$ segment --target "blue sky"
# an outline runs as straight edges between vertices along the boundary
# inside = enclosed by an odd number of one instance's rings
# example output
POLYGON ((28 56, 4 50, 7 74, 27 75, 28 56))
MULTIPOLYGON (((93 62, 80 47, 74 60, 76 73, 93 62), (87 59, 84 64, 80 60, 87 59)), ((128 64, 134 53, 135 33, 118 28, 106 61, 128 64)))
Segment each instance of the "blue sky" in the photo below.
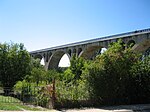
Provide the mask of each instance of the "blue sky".
POLYGON ((104 36, 131 31, 139 29, 150 28, 150 0, 0 0, 0 43, 12 41, 16 43, 24 43, 24 44, 28 51, 31 51, 65 44, 94 38, 104 36))

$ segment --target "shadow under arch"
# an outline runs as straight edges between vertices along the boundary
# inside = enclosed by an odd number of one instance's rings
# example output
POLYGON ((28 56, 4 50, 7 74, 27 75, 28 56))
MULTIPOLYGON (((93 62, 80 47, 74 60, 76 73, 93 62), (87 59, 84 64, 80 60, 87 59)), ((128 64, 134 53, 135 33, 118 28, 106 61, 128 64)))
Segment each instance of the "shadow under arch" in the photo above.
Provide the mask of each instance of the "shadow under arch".
POLYGON ((69 54, 64 52, 65 51, 56 51, 50 58, 49 64, 48 65, 48 69, 57 69, 60 61, 62 57, 63 57, 66 53, 70 61, 70 55, 69 54))
POLYGON ((150 39, 146 40, 145 40, 137 44, 135 44, 132 48, 132 50, 136 52, 143 53, 150 47, 150 39))
POLYGON ((96 57, 96 55, 100 54, 101 52, 101 48, 104 48, 101 46, 90 46, 80 52, 79 57, 83 57, 85 59, 92 59, 96 57))
POLYGON ((145 57, 150 56, 150 47, 147 49, 146 50, 143 54, 145 57))
POLYGON ((35 59, 40 59, 40 61, 43 57, 41 56, 43 55, 37 54, 30 56, 33 57, 35 59))
POLYGON ((77 53, 78 57, 82 57, 81 56, 83 53, 83 49, 82 48, 78 48, 78 55, 77 53))
POLYGON ((132 48, 136 43, 134 40, 129 40, 127 44, 127 48, 128 47, 132 48))

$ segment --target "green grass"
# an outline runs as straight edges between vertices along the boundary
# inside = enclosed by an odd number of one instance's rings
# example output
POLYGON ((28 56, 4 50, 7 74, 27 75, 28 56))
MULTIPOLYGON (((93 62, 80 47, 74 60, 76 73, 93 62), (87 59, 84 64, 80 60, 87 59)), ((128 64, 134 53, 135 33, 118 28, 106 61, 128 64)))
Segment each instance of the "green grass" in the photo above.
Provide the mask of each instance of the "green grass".
POLYGON ((23 103, 19 100, 16 98, 15 98, 8 96, 1 96, 0 94, 0 110, 7 110, 20 111, 27 110, 31 111, 29 110, 34 111, 38 111, 43 110, 41 111, 45 110, 49 110, 47 109, 39 108, 32 106, 32 107, 27 105, 23 105, 23 103))
POLYGON ((0 110, 14 110, 19 111, 22 110, 15 105, 16 104, 8 103, 0 103, 0 110))
POLYGON ((10 102, 17 103, 22 102, 16 98, 8 96, 4 96, 0 95, 0 102, 6 102, 10 103, 8 102, 12 103, 10 102))

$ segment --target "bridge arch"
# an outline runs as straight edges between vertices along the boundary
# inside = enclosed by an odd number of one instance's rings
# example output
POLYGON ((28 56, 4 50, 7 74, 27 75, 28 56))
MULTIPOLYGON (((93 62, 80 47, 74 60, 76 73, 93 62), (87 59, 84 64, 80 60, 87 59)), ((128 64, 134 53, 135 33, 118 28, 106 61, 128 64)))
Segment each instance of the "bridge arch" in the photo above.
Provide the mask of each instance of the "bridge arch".
POLYGON ((30 56, 33 57, 35 59, 39 59, 40 63, 40 64, 45 65, 44 58, 42 55, 43 54, 38 54, 34 55, 34 54, 30 56))
POLYGON ((129 40, 127 44, 127 47, 132 47, 136 44, 135 40, 129 40))
POLYGON ((80 42, 73 43, 65 45, 53 47, 30 52, 30 55, 33 57, 41 59, 44 57, 45 67, 47 69, 53 68, 57 68, 60 60, 63 55, 66 54, 67 54, 69 58, 73 56, 74 54, 79 57, 83 57, 87 59, 92 59, 95 54, 96 57, 95 53, 99 53, 100 54, 102 50, 100 49, 105 48, 107 49, 110 46, 107 46, 113 42, 115 42, 119 39, 123 39, 121 40, 128 46, 124 46, 124 48, 129 46, 133 43, 132 48, 134 52, 139 52, 143 53, 146 52, 146 49, 149 49, 150 45, 150 29, 143 29, 145 30, 140 30, 132 32, 128 32, 126 33, 109 36, 93 39, 80 42), (46 54, 50 51, 53 54, 46 54))
POLYGON ((51 57, 52 53, 53 52, 48 51, 41 54, 42 57, 41 60, 41 65, 42 63, 45 67, 46 70, 46 66, 48 62, 50 57, 51 57))
POLYGON ((94 57, 98 54, 100 53, 102 47, 103 48, 102 46, 101 46, 89 46, 86 48, 82 51, 80 51, 82 52, 78 55, 86 59, 93 59, 93 57, 94 57))
POLYGON ((140 42, 139 43, 134 45, 132 48, 133 50, 137 52, 144 53, 150 46, 150 39, 146 39, 148 40, 144 40, 140 42))
POLYGON ((146 50, 143 54, 145 56, 150 56, 150 47, 147 49, 146 50))
POLYGON ((31 55, 33 58, 37 59, 37 58, 41 60, 43 58, 41 54, 39 54, 33 55, 35 54, 31 55))
POLYGON ((67 55, 71 57, 71 53, 72 53, 71 49, 70 49, 66 52, 69 54, 67 55))
POLYGON ((54 52, 50 58, 48 65, 48 69, 57 69, 60 61, 61 59, 64 55, 65 53, 68 57, 70 61, 70 54, 69 56, 68 52, 62 51, 57 51, 55 52, 54 52))
POLYGON ((81 56, 83 53, 84 52, 82 48, 78 48, 78 55, 77 53, 78 57, 82 57, 81 56))

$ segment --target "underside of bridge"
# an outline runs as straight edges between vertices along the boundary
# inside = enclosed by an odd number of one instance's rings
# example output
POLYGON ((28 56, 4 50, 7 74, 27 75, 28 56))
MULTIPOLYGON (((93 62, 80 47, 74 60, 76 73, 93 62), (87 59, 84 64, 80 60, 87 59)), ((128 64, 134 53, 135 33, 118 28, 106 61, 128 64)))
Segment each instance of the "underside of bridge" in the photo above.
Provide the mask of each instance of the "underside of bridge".
POLYGON ((79 56, 84 58, 85 59, 92 59, 98 54, 100 54, 101 50, 102 47, 100 46, 90 46, 84 50, 79 56))
POLYGON ((144 53, 150 46, 150 39, 148 40, 146 40, 134 45, 133 48, 133 50, 140 53, 144 53))

